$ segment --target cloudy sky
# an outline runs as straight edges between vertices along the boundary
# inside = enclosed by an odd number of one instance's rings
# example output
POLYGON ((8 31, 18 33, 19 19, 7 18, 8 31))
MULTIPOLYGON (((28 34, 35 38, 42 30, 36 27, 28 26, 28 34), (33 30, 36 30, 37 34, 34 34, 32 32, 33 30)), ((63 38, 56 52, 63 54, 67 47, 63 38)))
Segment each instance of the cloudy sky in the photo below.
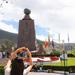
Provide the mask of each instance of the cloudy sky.
POLYGON ((33 20, 34 18, 36 33, 36 38, 43 40, 47 40, 48 34, 49 33, 51 37, 51 39, 52 39, 57 42, 59 42, 59 33, 60 35, 61 43, 63 39, 65 41, 63 42, 68 42, 68 34, 69 36, 69 40, 70 40, 69 42, 74 42, 75 44, 75 0, 7 0, 8 2, 7 4, 5 0, 0 0, 0 29, 2 29, 10 32, 17 33, 18 33, 19 20, 23 18, 24 16, 23 10, 26 8, 29 8, 31 11, 31 15, 30 15, 33 20))

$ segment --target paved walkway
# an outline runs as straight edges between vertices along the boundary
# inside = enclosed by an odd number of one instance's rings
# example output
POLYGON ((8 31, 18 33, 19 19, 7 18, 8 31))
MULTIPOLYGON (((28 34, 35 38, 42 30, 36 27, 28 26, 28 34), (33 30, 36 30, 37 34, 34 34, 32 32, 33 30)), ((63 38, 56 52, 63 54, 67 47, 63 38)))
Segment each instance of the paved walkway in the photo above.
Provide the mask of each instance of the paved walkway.
MULTIPOLYGON (((64 73, 50 73, 38 72, 31 72, 27 75, 64 75, 64 73)), ((71 74, 67 73, 67 75, 75 75, 75 73, 69 73, 71 74)))
POLYGON ((27 75, 65 75, 63 74, 53 73, 49 73, 39 72, 31 72, 27 75))
POLYGON ((3 58, 5 59, 0 59, 0 65, 6 65, 7 64, 8 58, 3 58))

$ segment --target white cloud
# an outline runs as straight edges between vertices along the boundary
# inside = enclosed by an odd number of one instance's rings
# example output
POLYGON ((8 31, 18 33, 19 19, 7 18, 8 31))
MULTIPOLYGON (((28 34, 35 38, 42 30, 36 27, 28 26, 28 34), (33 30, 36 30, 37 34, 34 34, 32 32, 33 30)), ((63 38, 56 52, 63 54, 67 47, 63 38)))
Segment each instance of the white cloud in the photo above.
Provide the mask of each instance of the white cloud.
POLYGON ((47 40, 47 37, 42 35, 36 35, 36 38, 43 41, 47 40))
POLYGON ((4 23, 0 22, 0 29, 10 32, 15 33, 17 33, 17 31, 12 25, 8 25, 4 23))
POLYGON ((23 15, 23 10, 19 7, 18 7, 13 4, 7 3, 9 4, 3 4, 2 8, 0 8, 0 12, 1 10, 0 15, 1 15, 4 17, 1 19, 8 20, 12 19, 10 20, 14 19, 15 21, 21 19, 23 15))
MULTIPOLYGON (((0 8, 0 21, 3 20, 14 20, 18 22, 18 20, 23 18, 24 14, 23 15, 23 10, 24 8, 28 8, 31 9, 32 13, 31 11, 31 16, 34 20, 36 25, 38 25, 42 27, 43 29, 44 27, 52 30, 54 35, 54 33, 57 35, 59 32, 61 35, 61 39, 65 39, 65 43, 67 40, 67 33, 69 33, 71 37, 70 36, 71 40, 69 41, 74 42, 75 42, 74 40, 75 34, 74 36, 75 28, 74 30, 75 26, 75 0, 8 0, 9 2, 8 4, 4 4, 2 8, 0 8)), ((45 39, 47 37, 40 35, 38 35, 37 38, 45 39)), ((7 25, 3 23, 2 24, 2 25, 7 26, 7 27, 13 25, 11 24, 12 25, 7 25)), ((58 37, 57 36, 54 36, 54 39, 58 37)), ((15 29, 13 27, 13 26, 9 28, 15 29)), ((0 29, 1 27, 1 22, 0 24, 0 29)))

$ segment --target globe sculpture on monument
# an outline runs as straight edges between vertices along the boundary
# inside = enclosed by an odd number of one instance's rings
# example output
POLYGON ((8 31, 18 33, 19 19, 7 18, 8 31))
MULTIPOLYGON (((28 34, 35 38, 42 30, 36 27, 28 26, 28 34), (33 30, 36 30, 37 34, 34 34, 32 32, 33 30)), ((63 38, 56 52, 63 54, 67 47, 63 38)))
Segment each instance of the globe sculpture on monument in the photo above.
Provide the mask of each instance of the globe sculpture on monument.
POLYGON ((23 46, 27 47, 31 50, 35 50, 35 33, 34 20, 29 17, 31 16, 29 16, 31 12, 30 10, 26 8, 25 10, 24 8, 24 13, 25 15, 23 19, 19 21, 19 26, 18 39, 17 47, 20 48, 18 47, 23 47, 23 46))

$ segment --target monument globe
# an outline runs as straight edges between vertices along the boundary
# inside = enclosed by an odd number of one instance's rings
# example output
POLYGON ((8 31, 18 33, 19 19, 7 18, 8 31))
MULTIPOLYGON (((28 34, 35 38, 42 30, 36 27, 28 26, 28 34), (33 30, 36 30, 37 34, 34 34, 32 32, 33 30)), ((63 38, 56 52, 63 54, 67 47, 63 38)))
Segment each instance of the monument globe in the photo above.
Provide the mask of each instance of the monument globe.
POLYGON ((28 15, 32 12, 30 10, 26 8, 25 10, 24 8, 24 14, 28 15))
POLYGON ((27 47, 31 50, 35 50, 36 49, 35 44, 35 29, 34 20, 30 18, 29 14, 32 12, 30 10, 26 8, 25 10, 24 8, 24 13, 25 15, 23 19, 21 20, 19 20, 19 24, 18 35, 18 40, 17 47, 20 48, 18 47, 23 47, 23 46, 27 47))

